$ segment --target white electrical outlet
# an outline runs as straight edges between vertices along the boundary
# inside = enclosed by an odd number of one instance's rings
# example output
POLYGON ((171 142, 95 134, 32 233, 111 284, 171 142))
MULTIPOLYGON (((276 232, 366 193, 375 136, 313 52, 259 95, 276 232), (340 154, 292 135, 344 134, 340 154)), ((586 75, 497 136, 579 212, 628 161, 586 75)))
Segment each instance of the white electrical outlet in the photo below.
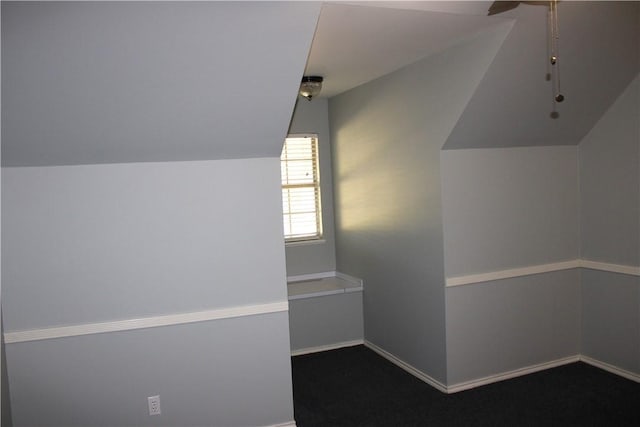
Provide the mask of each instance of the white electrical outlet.
POLYGON ((161 414, 160 401, 160 397, 161 396, 158 395, 154 396, 149 396, 148 399, 149 415, 157 415, 161 414))

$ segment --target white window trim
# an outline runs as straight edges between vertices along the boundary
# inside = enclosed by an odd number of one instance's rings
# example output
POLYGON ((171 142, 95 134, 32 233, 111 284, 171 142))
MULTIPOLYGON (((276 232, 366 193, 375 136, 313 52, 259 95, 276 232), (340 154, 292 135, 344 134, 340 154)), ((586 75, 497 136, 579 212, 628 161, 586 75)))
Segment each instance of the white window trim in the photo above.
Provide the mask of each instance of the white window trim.
POLYGON ((294 133, 286 135, 286 138, 314 138, 315 140, 316 179, 318 192, 317 197, 316 209, 317 221, 317 233, 315 236, 297 237, 285 237, 285 245, 289 246, 293 246, 313 244, 322 244, 327 242, 324 238, 322 205, 321 201, 322 195, 322 188, 320 168, 320 142, 318 134, 314 133, 294 133))

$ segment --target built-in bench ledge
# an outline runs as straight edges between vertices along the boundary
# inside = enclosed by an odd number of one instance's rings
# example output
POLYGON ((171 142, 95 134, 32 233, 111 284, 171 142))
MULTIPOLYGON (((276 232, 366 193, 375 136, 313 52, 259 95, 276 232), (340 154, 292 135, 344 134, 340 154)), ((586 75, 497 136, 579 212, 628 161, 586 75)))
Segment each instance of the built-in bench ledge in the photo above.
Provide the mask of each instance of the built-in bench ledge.
POLYGON ((363 291, 363 283, 361 279, 337 272, 320 273, 297 276, 290 276, 287 278, 288 290, 288 299, 292 300, 310 298, 331 295, 363 291))

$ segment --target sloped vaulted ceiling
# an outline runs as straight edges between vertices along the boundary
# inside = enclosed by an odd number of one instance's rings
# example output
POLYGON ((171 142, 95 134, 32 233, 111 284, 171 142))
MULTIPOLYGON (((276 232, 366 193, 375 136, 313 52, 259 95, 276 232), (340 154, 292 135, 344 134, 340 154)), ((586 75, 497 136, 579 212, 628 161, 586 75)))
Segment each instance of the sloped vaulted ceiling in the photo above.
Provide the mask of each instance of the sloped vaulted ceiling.
POLYGON ((547 34, 547 7, 522 4, 511 12, 500 15, 517 19, 514 26, 444 145, 444 149, 561 145, 577 145, 640 70, 640 2, 559 2, 561 88, 566 100, 556 106, 559 116, 556 120, 550 117, 553 107, 551 83, 544 78, 548 71, 547 34))
POLYGON ((329 98, 404 67, 429 56, 436 54, 505 22, 511 23, 512 19, 485 15, 490 3, 486 2, 482 15, 469 14, 469 9, 476 12, 478 3, 481 7, 483 2, 470 3, 466 2, 388 2, 368 1, 355 4, 325 3, 321 12, 305 71, 306 75, 320 75, 325 77, 320 96, 329 98), (433 11, 448 7, 458 13, 433 11))
POLYGON ((279 156, 290 118, 320 9, 320 3, 304 2, 2 2, 2 161, 5 166, 57 165, 154 161, 199 160, 279 156))

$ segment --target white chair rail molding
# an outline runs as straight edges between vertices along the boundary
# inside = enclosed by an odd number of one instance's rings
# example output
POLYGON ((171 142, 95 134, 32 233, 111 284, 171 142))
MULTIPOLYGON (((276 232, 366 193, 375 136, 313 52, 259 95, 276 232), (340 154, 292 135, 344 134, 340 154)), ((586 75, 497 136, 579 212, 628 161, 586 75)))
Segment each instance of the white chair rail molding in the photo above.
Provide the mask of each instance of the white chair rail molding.
POLYGON ((573 260, 508 269, 489 272, 459 276, 447 277, 446 282, 447 287, 459 286, 511 278, 526 276, 536 274, 581 268, 636 276, 640 276, 640 266, 633 266, 601 262, 583 259, 573 260))

